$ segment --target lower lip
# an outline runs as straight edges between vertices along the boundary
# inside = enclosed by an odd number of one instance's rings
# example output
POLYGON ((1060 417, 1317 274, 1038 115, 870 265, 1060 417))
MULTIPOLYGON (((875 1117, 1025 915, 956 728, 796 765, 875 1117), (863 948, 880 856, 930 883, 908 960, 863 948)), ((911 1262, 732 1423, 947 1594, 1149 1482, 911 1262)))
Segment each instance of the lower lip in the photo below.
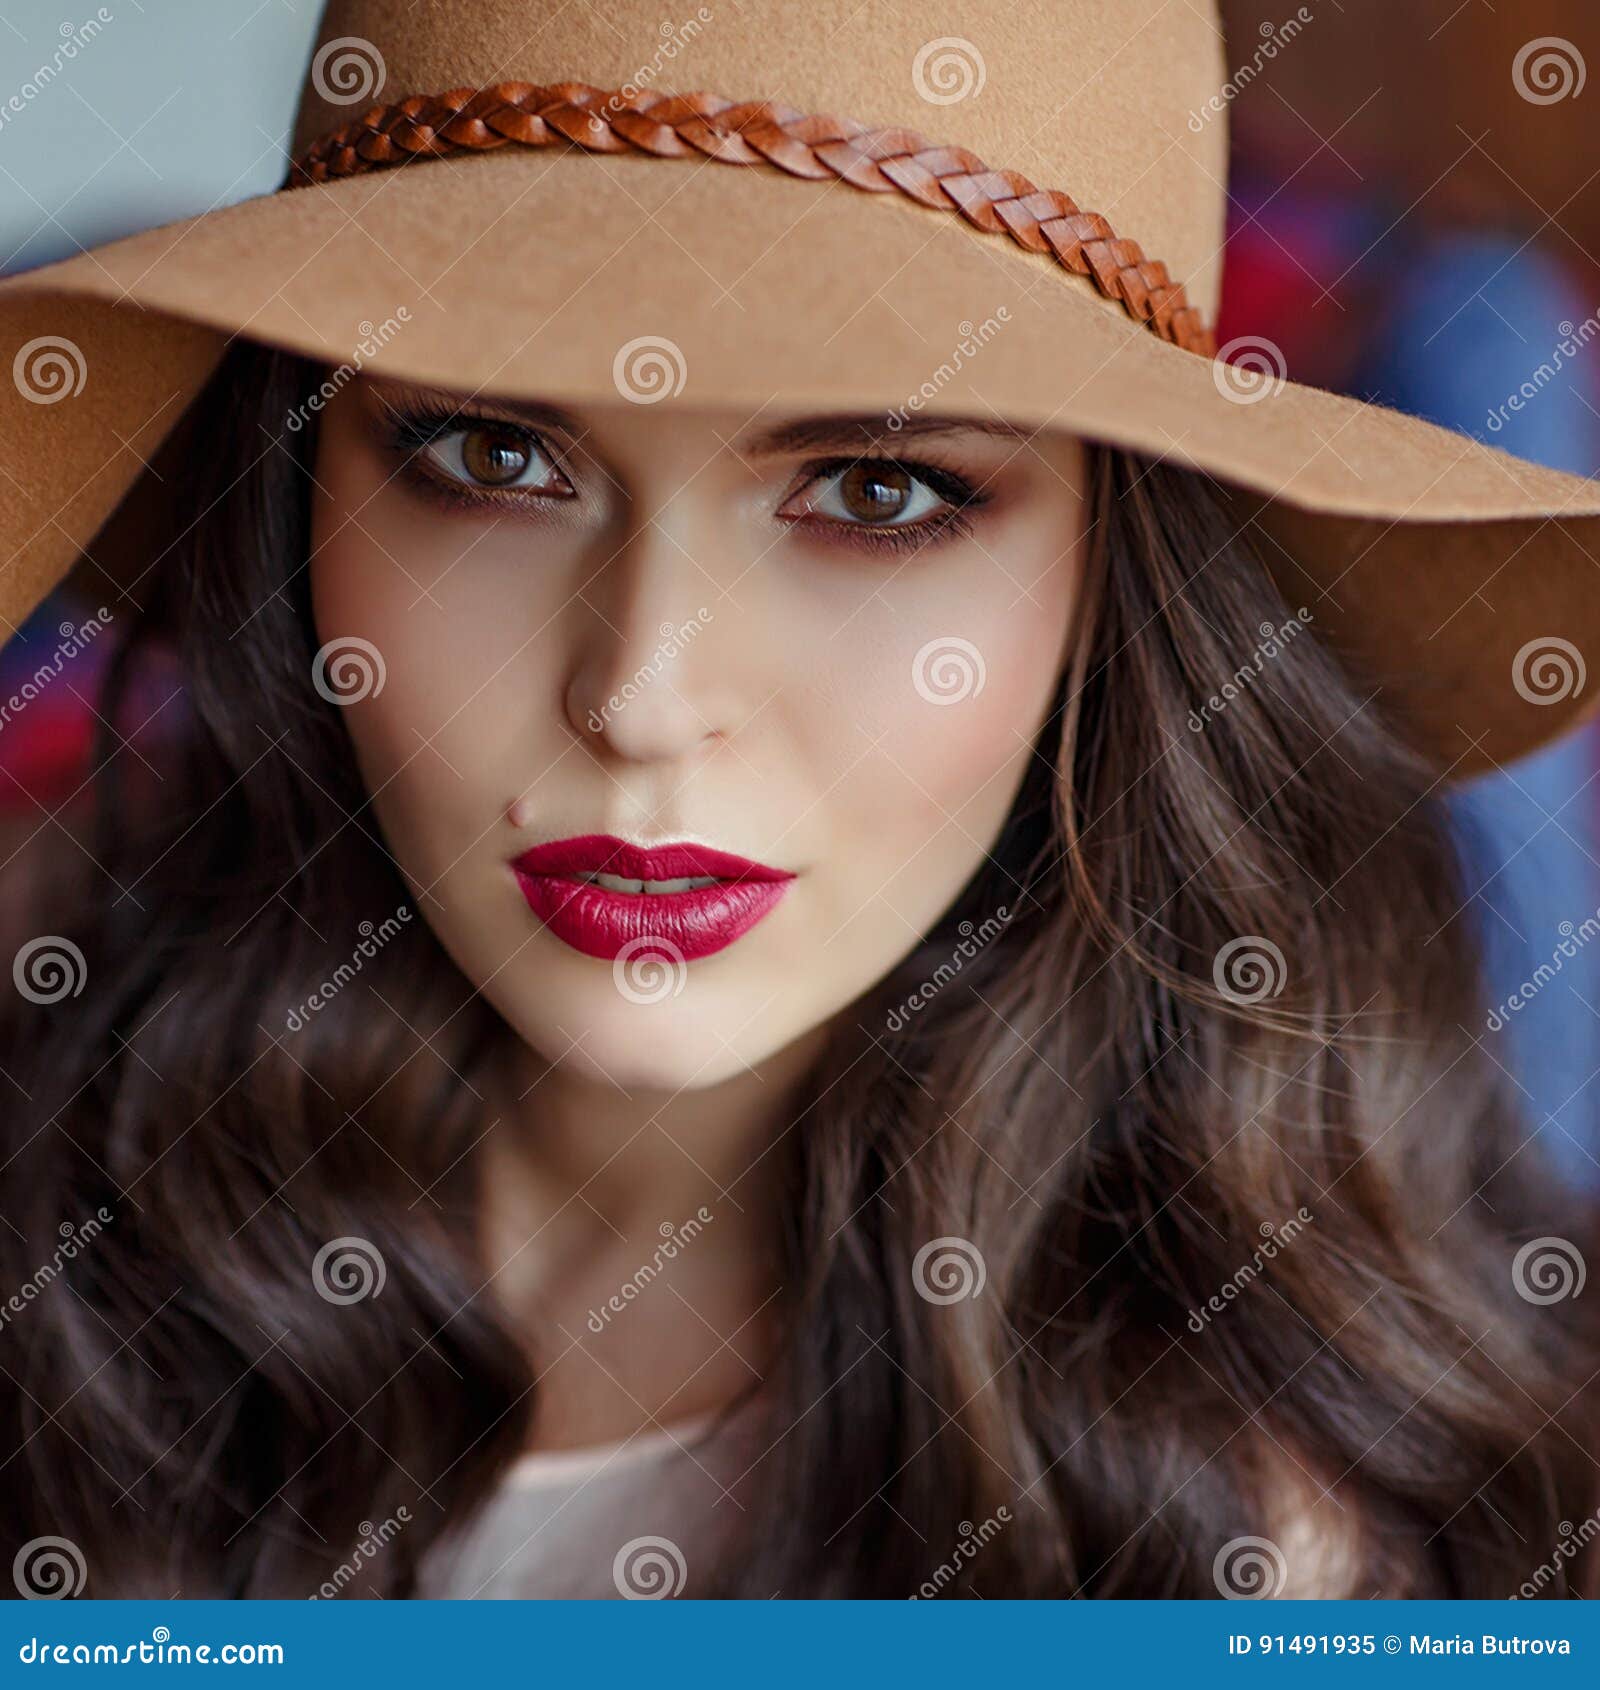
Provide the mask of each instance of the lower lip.
POLYGON ((727 881, 679 893, 624 894, 567 876, 531 874, 514 867, 517 882, 532 911, 558 939, 585 955, 613 961, 626 951, 630 956, 657 953, 690 961, 720 952, 745 934, 776 906, 790 883, 790 879, 727 881))

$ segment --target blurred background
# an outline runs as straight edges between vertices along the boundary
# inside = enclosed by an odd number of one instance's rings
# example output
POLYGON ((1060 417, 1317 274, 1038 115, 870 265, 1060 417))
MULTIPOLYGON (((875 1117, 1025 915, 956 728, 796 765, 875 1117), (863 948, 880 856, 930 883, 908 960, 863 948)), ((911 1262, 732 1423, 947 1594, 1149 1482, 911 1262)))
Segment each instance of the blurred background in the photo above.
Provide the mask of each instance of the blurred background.
MULTIPOLYGON (((1233 173, 1221 340, 1263 336, 1279 348, 1292 378, 1383 402, 1582 476, 1600 473, 1600 8, 1591 0, 1342 0, 1297 6, 1225 0, 1229 62, 1241 87, 1232 103, 1233 173)), ((1600 735, 1591 726, 1542 753, 1474 783, 1455 800, 1472 866, 1473 913, 1485 937, 1492 1005, 1527 998, 1476 1032, 1519 1085, 1531 1130, 1576 1183, 1600 1190, 1600 942, 1586 942, 1600 905, 1600 735)))
MULTIPOLYGON (((1600 11, 1595 0, 1224 0, 1231 77, 1225 112, 1235 146, 1221 341, 1268 342, 1294 379, 1379 400, 1571 472, 1600 474, 1600 11)), ((110 8, 69 10, 50 0, 0 0, 0 101, 49 63, 53 74, 0 127, 0 271, 28 268, 127 232, 271 189, 284 170, 284 143, 320 9, 310 0, 170 0, 91 28, 110 8)), ((1600 945, 1587 940, 1600 904, 1600 730, 1584 730, 1548 751, 1476 782, 1454 800, 1471 866, 1471 912, 1487 942, 1494 1005, 1537 988, 1476 1033, 1520 1087, 1530 1130, 1578 1183, 1600 1190, 1600 945)), ((81 798, 97 673, 111 645, 97 640, 42 686, 30 682, 93 607, 68 592, 46 603, 0 657, 0 862, 43 832, 71 839, 57 819, 81 798)), ((152 733, 182 732, 177 683, 151 702, 152 733)), ((929 32, 961 33, 958 3, 929 16, 929 32)))

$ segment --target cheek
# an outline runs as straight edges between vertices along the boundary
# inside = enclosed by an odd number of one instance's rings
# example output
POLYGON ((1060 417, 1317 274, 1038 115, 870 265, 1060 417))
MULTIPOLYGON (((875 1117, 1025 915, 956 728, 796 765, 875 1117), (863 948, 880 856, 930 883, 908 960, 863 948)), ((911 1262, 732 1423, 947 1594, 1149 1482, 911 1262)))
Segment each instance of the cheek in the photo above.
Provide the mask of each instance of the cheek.
POLYGON ((429 736, 438 733, 451 675, 459 672, 450 629, 441 626, 431 639, 420 638, 421 617, 411 606, 417 594, 387 559, 353 529, 325 542, 313 565, 312 598, 318 639, 330 671, 343 652, 368 652, 368 667, 382 681, 361 695, 342 695, 344 721, 376 819, 410 881, 426 885, 434 878, 444 846, 444 819, 453 781, 445 762, 430 746, 429 736))
POLYGON ((382 562, 373 563, 360 544, 339 540, 327 547, 316 567, 312 593, 319 641, 330 665, 338 664, 340 652, 370 648, 369 665, 382 681, 363 697, 349 696, 344 714, 368 782, 375 788, 405 776, 408 767, 466 701, 458 695, 460 677, 470 672, 471 641, 459 625, 409 607, 416 594, 382 562))
MULTIPOLYGON (((924 838, 933 830, 1003 819, 1057 687, 1076 609, 1078 569, 1072 553, 1041 569, 1023 588, 990 563, 980 579, 967 571, 958 582, 930 583, 900 606, 891 606, 845 650, 834 685, 852 698, 852 714, 859 727, 852 787, 864 801, 885 811, 888 824, 903 834, 902 817, 924 838)), ((990 842, 988 828, 968 848, 975 851, 990 842)))
POLYGON ((419 867, 437 868, 460 851, 459 828, 470 814, 481 828, 486 803, 516 789, 523 778, 531 720, 546 719, 560 701, 538 695, 558 670, 547 659, 553 608, 541 599, 540 583, 549 578, 529 549, 426 509, 392 488, 373 498, 357 451, 332 458, 321 477, 330 496, 319 500, 313 527, 312 601, 318 639, 331 670, 344 652, 354 652, 380 682, 347 699, 346 724, 378 814, 403 856, 420 855, 419 867), (359 524, 338 513, 360 511, 359 524))
POLYGON ((824 676, 833 763, 827 777, 811 772, 836 828, 836 857, 848 870, 834 883, 825 931, 848 950, 896 951, 935 922, 974 873, 1004 827, 1056 692, 1078 607, 1079 547, 1056 559, 1035 541, 1032 549, 1051 559, 1029 574, 1008 559, 1009 580, 989 558, 945 581, 902 578, 905 594, 855 615, 846 629, 816 647, 829 653, 824 676))

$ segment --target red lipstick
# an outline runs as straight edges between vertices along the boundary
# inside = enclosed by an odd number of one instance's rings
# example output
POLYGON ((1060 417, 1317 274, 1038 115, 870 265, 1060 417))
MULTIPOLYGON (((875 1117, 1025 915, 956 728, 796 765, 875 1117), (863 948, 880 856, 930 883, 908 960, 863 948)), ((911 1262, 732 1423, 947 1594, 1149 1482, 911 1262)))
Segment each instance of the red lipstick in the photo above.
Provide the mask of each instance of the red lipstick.
POLYGON ((510 866, 530 908, 554 935, 583 954, 614 961, 626 947, 641 955, 653 949, 687 961, 713 954, 732 944, 775 907, 794 875, 733 854, 690 842, 642 848, 609 835, 583 835, 536 846, 513 859, 510 866), (610 884, 596 883, 596 876, 606 876, 610 884))

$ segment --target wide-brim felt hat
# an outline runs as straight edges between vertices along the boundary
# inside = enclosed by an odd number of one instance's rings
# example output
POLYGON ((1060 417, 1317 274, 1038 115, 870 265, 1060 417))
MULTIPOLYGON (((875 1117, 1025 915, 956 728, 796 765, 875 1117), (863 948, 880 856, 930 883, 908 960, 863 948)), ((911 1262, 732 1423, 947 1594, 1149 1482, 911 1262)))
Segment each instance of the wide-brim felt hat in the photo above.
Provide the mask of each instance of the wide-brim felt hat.
POLYGON ((1455 777, 1508 761, 1574 723, 1600 694, 1586 671, 1600 651, 1600 488, 1392 411, 1286 381, 1265 344, 1239 362, 1215 355, 1226 207, 1228 75, 1220 25, 1206 0, 972 0, 953 38, 917 0, 719 0, 674 19, 634 0, 593 8, 509 0, 331 0, 311 64, 282 189, 0 281, 0 350, 14 378, 0 384, 0 615, 15 626, 87 548, 237 334, 351 368, 467 391, 564 399, 985 416, 1067 431, 1209 475, 1255 539, 1286 600, 1341 652, 1370 694, 1455 777))

